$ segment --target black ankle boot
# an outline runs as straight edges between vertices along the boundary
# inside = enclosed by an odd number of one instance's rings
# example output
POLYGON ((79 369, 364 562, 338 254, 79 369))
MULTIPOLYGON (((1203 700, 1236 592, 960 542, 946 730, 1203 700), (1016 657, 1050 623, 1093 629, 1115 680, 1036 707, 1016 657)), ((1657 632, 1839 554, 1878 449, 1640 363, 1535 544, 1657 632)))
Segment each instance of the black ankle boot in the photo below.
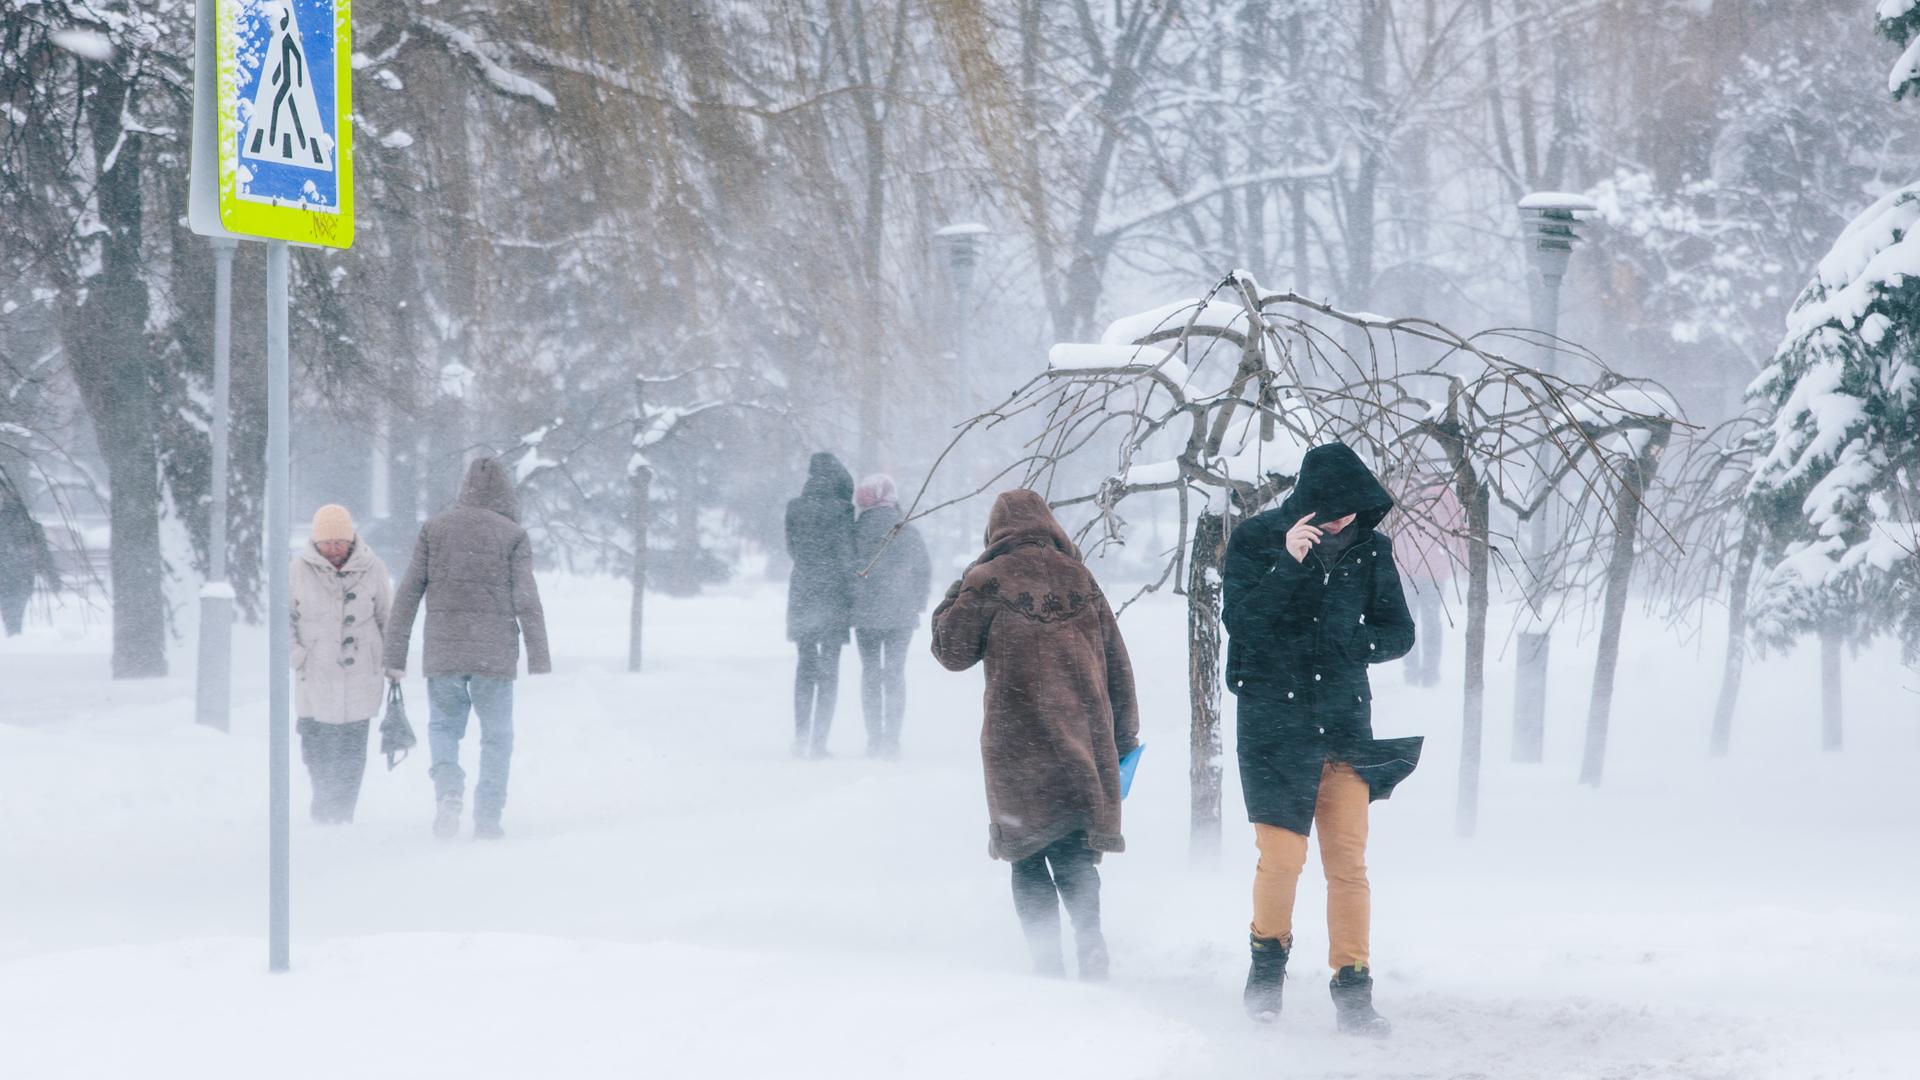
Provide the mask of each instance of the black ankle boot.
POLYGON ((1263 938, 1250 934, 1251 965, 1244 992, 1243 1001, 1248 1015, 1254 1020, 1265 1023, 1271 1023, 1277 1020, 1281 1010, 1286 967, 1291 945, 1279 939, 1263 938))
POLYGON ((1372 1002, 1373 981, 1367 968, 1349 967, 1341 968, 1330 981, 1330 992, 1336 1008, 1338 1029, 1341 1033, 1383 1038, 1390 1034, 1391 1024, 1374 1009, 1372 1002))

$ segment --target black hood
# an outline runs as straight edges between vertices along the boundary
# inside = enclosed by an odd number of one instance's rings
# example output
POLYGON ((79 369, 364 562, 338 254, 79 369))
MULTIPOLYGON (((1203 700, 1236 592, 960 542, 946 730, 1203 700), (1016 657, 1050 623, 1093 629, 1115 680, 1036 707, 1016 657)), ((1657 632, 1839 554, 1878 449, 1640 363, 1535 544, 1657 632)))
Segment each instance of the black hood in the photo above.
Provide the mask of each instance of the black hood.
POLYGON ((497 457, 483 457, 473 461, 469 467, 458 503, 492 511, 517 522, 518 506, 513 481, 497 457))
POLYGON ((1300 472, 1294 488, 1280 508, 1280 517, 1288 526, 1310 511, 1317 515, 1316 521, 1326 521, 1351 513, 1356 515, 1353 536, 1362 536, 1377 527, 1394 505, 1392 497, 1354 451, 1345 444, 1337 442, 1314 447, 1304 455, 1300 472))
POLYGON ((809 466, 809 475, 802 493, 804 497, 826 498, 852 503, 855 486, 849 470, 831 453, 820 452, 812 455, 809 466))

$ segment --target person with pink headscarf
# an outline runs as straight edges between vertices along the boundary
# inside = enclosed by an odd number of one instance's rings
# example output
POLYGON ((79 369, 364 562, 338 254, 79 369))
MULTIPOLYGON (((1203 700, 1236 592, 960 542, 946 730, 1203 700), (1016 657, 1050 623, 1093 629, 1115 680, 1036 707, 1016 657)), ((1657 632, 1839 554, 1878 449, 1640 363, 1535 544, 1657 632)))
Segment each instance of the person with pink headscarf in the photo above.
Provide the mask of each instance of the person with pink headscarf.
POLYGON ((862 700, 868 734, 867 756, 898 759, 905 707, 905 666, 908 644, 928 602, 932 570, 927 548, 917 529, 903 521, 895 481, 887 474, 875 474, 862 480, 854 492, 854 573, 852 597, 852 623, 862 661, 862 700))

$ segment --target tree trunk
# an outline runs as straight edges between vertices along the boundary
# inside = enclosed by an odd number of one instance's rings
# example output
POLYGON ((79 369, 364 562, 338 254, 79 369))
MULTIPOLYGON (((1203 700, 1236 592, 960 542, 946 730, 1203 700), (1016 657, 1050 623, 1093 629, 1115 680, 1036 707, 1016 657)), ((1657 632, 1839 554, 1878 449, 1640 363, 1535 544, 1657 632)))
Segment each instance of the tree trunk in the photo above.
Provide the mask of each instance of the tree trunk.
POLYGON ((1616 536, 1608 567, 1601 632, 1592 689, 1580 783, 1599 787, 1604 769, 1612 695, 1617 672, 1625 608, 1637 549, 1638 526, 1642 515, 1642 494, 1648 489, 1671 429, 1662 427, 1649 432, 1646 445, 1623 470, 1616 498, 1616 536))
POLYGON ((1748 593, 1757 556, 1761 526, 1750 518, 1746 524, 1738 550, 1729 599, 1726 652, 1721 686, 1714 716, 1710 739, 1710 753, 1716 757, 1724 757, 1729 753, 1732 718, 1740 687, 1746 650, 1745 634, 1748 593))
POLYGON ((113 644, 112 673, 115 678, 159 677, 168 674, 165 653, 166 607, 159 536, 160 483, 157 455, 149 428, 103 442, 109 465, 111 546, 110 560, 113 600, 113 644))
POLYGON ((1387 0, 1360 0, 1359 9, 1360 139, 1359 161, 1353 183, 1347 192, 1346 221, 1347 275, 1346 302, 1371 305, 1376 250, 1376 198, 1391 132, 1385 128, 1386 106, 1382 84, 1388 33, 1387 0))
POLYGON ((128 85, 111 76, 101 82, 87 102, 96 160, 106 160, 124 133, 128 142, 96 184, 95 195, 106 230, 99 238, 99 268, 62 310, 61 331, 68 359, 108 468, 113 638, 112 673, 116 679, 165 676, 166 607, 163 588, 164 567, 159 543, 160 471, 157 442, 165 371, 146 336, 149 306, 142 246, 142 136, 121 132, 128 85))
POLYGON ((631 595, 628 670, 633 673, 642 670, 643 615, 648 566, 648 537, 650 529, 650 491, 654 472, 650 466, 636 463, 630 472, 631 506, 631 531, 634 544, 631 567, 631 595))
POLYGON ((1839 751, 1842 747, 1841 635, 1835 628, 1823 628, 1819 633, 1822 689, 1822 748, 1826 751, 1839 751))
POLYGON ((1222 802, 1221 665, 1221 570, 1225 540, 1224 517, 1207 511, 1197 518, 1190 558, 1188 588, 1189 679, 1191 722, 1190 755, 1190 787, 1191 809, 1190 858, 1197 865, 1212 866, 1218 863, 1221 840, 1222 802))
POLYGON ((1479 778, 1482 753, 1486 675, 1487 627, 1490 598, 1490 493, 1466 459, 1463 445, 1449 450, 1454 462, 1456 492, 1467 515, 1469 549, 1467 563, 1469 585, 1467 599, 1464 658, 1462 733, 1455 832, 1462 837, 1473 837, 1477 828, 1479 778))

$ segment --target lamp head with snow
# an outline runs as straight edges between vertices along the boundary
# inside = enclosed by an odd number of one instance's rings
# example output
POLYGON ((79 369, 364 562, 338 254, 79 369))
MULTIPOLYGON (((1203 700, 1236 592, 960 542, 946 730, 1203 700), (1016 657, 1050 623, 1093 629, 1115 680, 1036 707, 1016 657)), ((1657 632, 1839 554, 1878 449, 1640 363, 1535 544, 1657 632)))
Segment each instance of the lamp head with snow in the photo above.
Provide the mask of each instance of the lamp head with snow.
POLYGON ((1535 192, 1521 199, 1518 204, 1529 246, 1539 260, 1542 275, 1555 282, 1564 277, 1574 244, 1581 238, 1574 228, 1582 213, 1593 213, 1597 208, 1592 201, 1581 195, 1559 192, 1535 192))
POLYGON ((970 290, 974 269, 977 264, 984 237, 990 234, 989 227, 978 223, 958 223, 941 228, 933 234, 936 244, 944 251, 956 287, 963 292, 970 290))

